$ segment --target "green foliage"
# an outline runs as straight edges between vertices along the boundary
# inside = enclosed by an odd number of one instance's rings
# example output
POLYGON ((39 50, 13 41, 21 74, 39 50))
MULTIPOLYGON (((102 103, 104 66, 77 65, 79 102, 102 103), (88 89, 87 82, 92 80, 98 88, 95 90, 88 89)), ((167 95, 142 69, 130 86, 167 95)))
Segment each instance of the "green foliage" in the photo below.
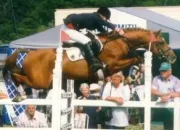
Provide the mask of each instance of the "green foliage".
POLYGON ((29 35, 45 30, 54 26, 54 15, 55 9, 62 8, 60 9, 67 8, 75 8, 96 7, 104 6, 113 7, 119 7, 146 6, 153 6, 172 5, 176 5, 180 4, 180 0, 0 0, 0 44, 10 42, 16 39, 28 36, 29 35))

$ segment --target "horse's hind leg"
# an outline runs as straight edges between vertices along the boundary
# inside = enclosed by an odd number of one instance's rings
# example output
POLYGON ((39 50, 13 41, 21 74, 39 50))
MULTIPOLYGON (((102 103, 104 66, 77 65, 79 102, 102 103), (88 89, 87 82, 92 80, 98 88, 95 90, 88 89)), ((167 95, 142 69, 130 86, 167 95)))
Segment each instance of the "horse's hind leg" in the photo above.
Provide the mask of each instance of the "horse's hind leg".
POLYGON ((13 73, 12 76, 15 80, 13 81, 15 81, 19 84, 16 84, 16 85, 18 92, 16 96, 12 101, 15 102, 21 102, 23 100, 27 99, 27 96, 25 90, 24 92, 24 87, 22 85, 24 82, 25 84, 28 83, 30 84, 30 82, 27 77, 16 73, 13 73))
POLYGON ((17 73, 13 73, 14 78, 18 81, 18 82, 23 83, 29 86, 33 86, 31 82, 28 78, 28 77, 17 73))

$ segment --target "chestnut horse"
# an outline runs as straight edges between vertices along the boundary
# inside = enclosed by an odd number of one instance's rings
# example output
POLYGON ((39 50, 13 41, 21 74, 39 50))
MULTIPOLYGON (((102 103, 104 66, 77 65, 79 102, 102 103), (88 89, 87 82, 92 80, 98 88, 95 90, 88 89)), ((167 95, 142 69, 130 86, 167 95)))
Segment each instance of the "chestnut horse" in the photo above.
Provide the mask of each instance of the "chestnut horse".
MULTIPOLYGON (((132 29, 125 29, 123 37, 117 34, 113 34, 99 35, 98 37, 104 45, 103 49, 97 57, 106 65, 106 72, 110 75, 132 65, 132 64, 136 64, 140 61, 138 57, 128 57, 128 53, 133 50, 135 50, 138 48, 143 48, 148 49, 152 34, 156 40, 152 42, 151 50, 154 54, 164 58, 171 63, 175 63, 176 57, 174 53, 165 42, 161 36, 160 31, 156 32, 151 32, 153 31, 137 28, 132 29)), ((9 71, 13 80, 15 81, 16 85, 21 84, 25 84, 30 87, 37 89, 47 89, 51 85, 52 79, 53 70, 55 66, 56 54, 56 49, 39 49, 35 50, 30 50, 23 63, 22 69, 17 69, 16 63, 16 59, 19 52, 18 50, 5 60, 5 65, 3 71, 4 78, 6 81, 6 76, 9 71)), ((67 78, 78 79, 91 79, 94 77, 85 59, 73 62, 69 60, 67 56, 66 51, 63 51, 63 60, 62 67, 63 73, 67 78)))

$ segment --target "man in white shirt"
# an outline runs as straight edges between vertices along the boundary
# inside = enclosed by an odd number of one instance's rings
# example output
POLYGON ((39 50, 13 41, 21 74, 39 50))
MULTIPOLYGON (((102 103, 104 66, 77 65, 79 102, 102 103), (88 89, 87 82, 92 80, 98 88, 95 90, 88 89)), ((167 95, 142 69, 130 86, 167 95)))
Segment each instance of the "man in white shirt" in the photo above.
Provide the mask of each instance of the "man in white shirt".
POLYGON ((21 127, 36 128, 43 128, 48 127, 47 120, 45 114, 40 112, 36 110, 36 106, 34 105, 27 105, 26 111, 22 113, 18 116, 16 121, 15 121, 17 125, 17 127, 21 127))
MULTIPOLYGON (((154 78, 152 83, 152 87, 151 92, 152 90, 152 95, 158 97, 158 100, 163 103, 169 102, 174 100, 174 98, 180 97, 180 81, 177 77, 173 76, 172 72, 172 68, 171 64, 167 63, 168 62, 165 62, 161 63, 159 70, 161 74, 155 77, 154 78)), ((164 129, 167 130, 173 130, 173 110, 169 108, 163 109, 158 109, 154 108, 152 111, 152 121, 162 121, 164 125, 164 129)))
MULTIPOLYGON (((110 101, 114 102, 118 104, 122 104, 130 99, 130 90, 128 85, 124 86, 123 81, 123 76, 122 72, 118 72, 118 73, 112 75, 111 82, 108 82, 105 86, 102 98, 104 100, 110 101)), ((113 107, 112 110, 113 118, 109 121, 105 122, 105 128, 108 129, 125 129, 125 127, 129 125, 128 120, 128 108, 123 108, 113 107)))

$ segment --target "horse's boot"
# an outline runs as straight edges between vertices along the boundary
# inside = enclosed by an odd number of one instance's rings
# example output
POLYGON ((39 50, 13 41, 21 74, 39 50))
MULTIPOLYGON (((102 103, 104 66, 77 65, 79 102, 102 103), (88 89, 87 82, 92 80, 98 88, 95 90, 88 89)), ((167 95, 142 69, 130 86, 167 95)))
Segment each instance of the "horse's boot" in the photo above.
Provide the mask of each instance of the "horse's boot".
POLYGON ((87 61, 90 66, 90 68, 94 74, 95 73, 100 69, 103 69, 103 67, 99 60, 95 57, 90 45, 90 43, 88 43, 84 45, 85 57, 87 61))
POLYGON ((28 96, 24 95, 23 96, 18 93, 16 97, 13 97, 15 98, 11 100, 14 102, 20 102, 28 98, 26 97, 28 96))

